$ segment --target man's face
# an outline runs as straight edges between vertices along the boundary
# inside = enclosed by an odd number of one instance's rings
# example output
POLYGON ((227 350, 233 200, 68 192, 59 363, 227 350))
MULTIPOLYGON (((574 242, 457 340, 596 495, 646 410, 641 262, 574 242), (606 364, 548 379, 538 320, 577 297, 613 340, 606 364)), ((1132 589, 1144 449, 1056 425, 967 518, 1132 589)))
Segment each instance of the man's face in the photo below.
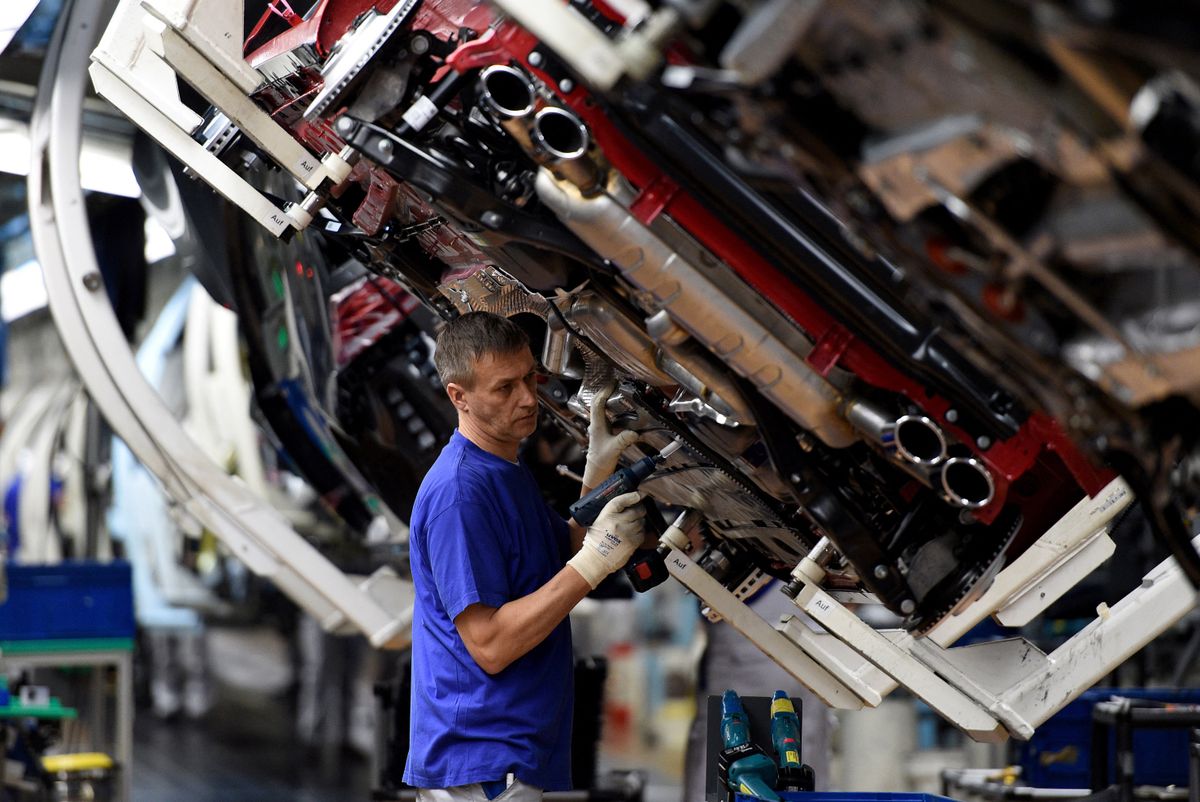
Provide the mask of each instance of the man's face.
POLYGON ((452 382, 448 387, 449 395, 457 408, 468 416, 474 429, 497 443, 515 445, 535 431, 538 420, 537 383, 536 362, 527 347, 508 353, 486 354, 474 363, 472 388, 466 389, 452 382))

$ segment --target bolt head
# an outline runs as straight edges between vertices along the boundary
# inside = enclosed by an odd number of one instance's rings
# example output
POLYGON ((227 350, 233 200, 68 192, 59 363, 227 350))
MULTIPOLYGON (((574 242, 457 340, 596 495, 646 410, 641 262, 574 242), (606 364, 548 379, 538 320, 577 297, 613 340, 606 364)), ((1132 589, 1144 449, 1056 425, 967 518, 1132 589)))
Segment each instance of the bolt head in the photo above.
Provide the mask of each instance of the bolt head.
POLYGON ((380 138, 377 143, 377 149, 381 155, 389 157, 393 154, 394 150, 393 144, 390 139, 380 138))
POLYGON ((982 435, 976 439, 976 445, 981 449, 985 450, 991 446, 992 442, 989 437, 982 435))
POLYGON ((945 420, 950 423, 955 423, 958 421, 959 415, 956 409, 948 409, 945 414, 945 420))
POLYGON ((531 66, 538 67, 543 63, 544 59, 542 54, 537 51, 532 51, 528 57, 528 62, 531 66))
POLYGON ((574 84, 572 80, 568 78, 563 78, 558 84, 559 89, 564 93, 570 93, 574 88, 574 84))
POLYGON ((101 276, 98 272, 93 271, 84 275, 82 279, 85 288, 92 292, 99 290, 103 284, 101 276))
POLYGON ((912 614, 915 609, 915 603, 910 599, 906 599, 901 602, 900 608, 903 613, 907 615, 912 614))
POLYGON ((885 565, 880 564, 874 567, 873 573, 876 579, 883 580, 888 576, 889 570, 885 565))
POLYGON ((350 133, 354 127, 354 122, 350 117, 342 116, 337 119, 335 126, 338 132, 344 134, 350 133))
POLYGON ((792 473, 789 477, 789 481, 794 484, 800 484, 803 478, 797 473, 792 473))

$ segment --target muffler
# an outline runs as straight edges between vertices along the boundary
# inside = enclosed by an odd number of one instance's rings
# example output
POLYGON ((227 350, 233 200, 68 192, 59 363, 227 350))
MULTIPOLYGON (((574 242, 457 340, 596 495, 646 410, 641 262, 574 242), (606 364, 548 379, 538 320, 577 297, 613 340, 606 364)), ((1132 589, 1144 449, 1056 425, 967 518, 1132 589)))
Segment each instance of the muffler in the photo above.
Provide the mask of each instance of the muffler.
POLYGON ((650 294, 658 306, 734 372, 748 379, 762 393, 800 425, 833 448, 846 447, 860 439, 838 412, 838 390, 804 363, 804 353, 796 353, 786 340, 776 335, 761 317, 731 301, 707 275, 708 270, 690 262, 637 219, 614 196, 633 197, 630 188, 615 182, 610 191, 587 196, 572 182, 557 180, 550 170, 542 170, 535 180, 539 198, 580 238, 614 266, 636 289, 650 294))
POLYGON ((941 474, 941 483, 946 499, 951 503, 966 509, 980 509, 991 502, 995 494, 995 484, 990 472, 984 464, 975 458, 954 457, 945 461, 941 474))

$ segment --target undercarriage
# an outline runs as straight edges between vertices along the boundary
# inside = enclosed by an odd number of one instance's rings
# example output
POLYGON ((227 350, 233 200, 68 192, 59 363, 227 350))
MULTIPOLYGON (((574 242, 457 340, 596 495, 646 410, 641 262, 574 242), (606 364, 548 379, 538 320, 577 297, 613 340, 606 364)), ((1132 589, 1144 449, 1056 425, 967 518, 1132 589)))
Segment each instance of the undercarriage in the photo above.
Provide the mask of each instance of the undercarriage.
MULTIPOLYGON (((1194 64, 1131 52, 1127 37, 1166 37, 1165 29, 1118 34, 1118 22, 1058 8, 999 3, 697 2, 321 0, 302 15, 273 2, 247 39, 241 0, 122 0, 91 59, 94 86, 183 165, 156 167, 167 182, 205 181, 240 211, 212 230, 225 249, 200 279, 239 310, 264 413, 280 440, 334 442, 306 464, 340 500, 339 515, 366 534, 381 503, 402 520, 414 482, 452 424, 428 367, 436 320, 483 309, 518 320, 540 358, 543 425, 583 446, 592 397, 615 381, 607 411, 612 425, 641 433, 626 462, 684 443, 646 483, 666 570, 835 707, 868 707, 902 684, 978 740, 1023 736, 1154 634, 1135 622, 1148 609, 1162 628, 1191 608, 1200 564, 1193 542, 1200 303, 1195 150, 1200 134, 1194 64), (950 645, 986 615, 1026 622, 1114 552, 1106 530, 1136 497, 1168 559, 1127 606, 1108 611, 1065 652, 1045 655, 1018 639, 971 652, 950 645), (755 620, 740 600, 773 577, 823 632, 755 620), (851 608, 880 603, 896 617, 895 630, 871 630, 851 608), (261 345, 281 320, 303 335, 284 357, 261 345), (285 375, 302 401, 279 393, 285 375)), ((191 185, 182 204, 196 220, 210 200, 191 185)))

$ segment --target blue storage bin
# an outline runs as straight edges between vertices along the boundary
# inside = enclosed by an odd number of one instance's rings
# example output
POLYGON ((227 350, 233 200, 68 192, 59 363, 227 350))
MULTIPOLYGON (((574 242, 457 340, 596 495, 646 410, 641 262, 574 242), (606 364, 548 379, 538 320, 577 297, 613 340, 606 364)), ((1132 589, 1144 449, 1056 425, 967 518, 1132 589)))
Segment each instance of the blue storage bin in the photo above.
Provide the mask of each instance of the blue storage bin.
MULTIPOLYGON (((1092 708, 1096 703, 1106 701, 1115 695, 1136 699, 1146 699, 1169 703, 1200 704, 1200 689, 1154 688, 1093 688, 1085 692, 1040 726, 1029 741, 1020 744, 1017 761, 1022 769, 1022 784, 1046 788, 1088 788, 1090 784, 1092 708)), ((1134 729, 1134 782, 1139 785, 1165 786, 1174 784, 1186 787, 1188 783, 1188 728, 1173 729, 1134 729)), ((1115 734, 1109 729, 1109 751, 1110 783, 1114 780, 1115 752, 1115 734)))
MULTIPOLYGON (((937 795, 912 792, 779 792, 780 797, 787 802, 956 802, 946 797, 937 795)), ((734 802, 763 802, 757 798, 737 793, 734 802)))
POLYGON ((9 564, 4 568, 8 585, 8 598, 0 607, 0 641, 63 639, 88 639, 133 638, 135 627, 130 564, 124 561, 101 563, 79 561, 50 565, 29 565, 9 564))

